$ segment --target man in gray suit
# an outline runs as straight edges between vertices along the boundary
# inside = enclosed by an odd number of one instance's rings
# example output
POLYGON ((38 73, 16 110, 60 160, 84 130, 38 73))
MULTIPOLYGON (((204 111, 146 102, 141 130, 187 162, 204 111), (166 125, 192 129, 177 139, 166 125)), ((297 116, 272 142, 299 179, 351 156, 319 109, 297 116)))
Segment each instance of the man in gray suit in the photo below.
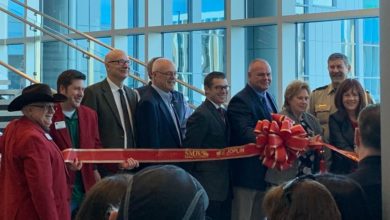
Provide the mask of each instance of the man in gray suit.
MULTIPOLYGON (((103 147, 108 148, 134 148, 136 143, 135 136, 134 116, 138 99, 136 93, 127 86, 123 84, 124 80, 128 77, 130 60, 124 51, 118 50, 112 50, 105 56, 105 65, 107 73, 107 78, 100 82, 86 88, 84 92, 84 98, 82 104, 90 107, 96 111, 98 116, 99 133, 103 147)), ((105 166, 106 169, 100 172, 103 176, 117 172, 118 168, 123 169, 127 168, 129 163, 127 162, 117 165, 105 166)))
MULTIPOLYGON (((206 99, 195 111, 189 118, 187 122, 187 128, 186 137, 184 141, 184 146, 191 148, 223 148, 228 146, 229 140, 229 125, 226 116, 226 111, 222 105, 226 100, 229 91, 229 87, 224 73, 220 72, 212 72, 205 77, 204 84, 206 99)), ((210 201, 209 206, 206 212, 209 217, 216 220, 230 219, 232 194, 230 169, 228 160, 222 160, 220 161, 198 162, 188 165, 188 170, 204 187, 209 197, 210 201)))

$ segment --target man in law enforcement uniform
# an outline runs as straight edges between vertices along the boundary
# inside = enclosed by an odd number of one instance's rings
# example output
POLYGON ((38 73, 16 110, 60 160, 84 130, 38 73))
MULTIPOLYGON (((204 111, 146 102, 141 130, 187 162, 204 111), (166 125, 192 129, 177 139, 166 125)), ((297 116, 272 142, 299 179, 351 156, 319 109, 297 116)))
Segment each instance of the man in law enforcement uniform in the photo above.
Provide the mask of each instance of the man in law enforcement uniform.
MULTIPOLYGON (((351 66, 345 54, 339 53, 334 53, 329 56, 328 61, 328 67, 329 75, 331 79, 331 84, 323 86, 316 89, 311 93, 310 99, 309 112, 315 116, 319 119, 320 123, 324 130, 324 137, 327 142, 329 138, 329 131, 328 127, 329 115, 337 111, 334 101, 337 87, 347 78, 347 75, 351 68, 351 66)), ((373 100, 366 90, 366 101, 368 104, 372 104, 373 100)))

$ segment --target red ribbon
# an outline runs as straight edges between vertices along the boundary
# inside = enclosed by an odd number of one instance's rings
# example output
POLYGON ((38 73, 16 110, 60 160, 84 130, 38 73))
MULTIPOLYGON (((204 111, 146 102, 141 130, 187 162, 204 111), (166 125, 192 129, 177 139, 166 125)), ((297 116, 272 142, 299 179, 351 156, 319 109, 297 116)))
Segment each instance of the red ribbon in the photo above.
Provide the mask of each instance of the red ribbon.
POLYGON ((131 157, 141 162, 161 163, 164 162, 180 162, 201 161, 218 160, 242 158, 247 157, 251 157, 259 155, 259 149, 254 143, 241 146, 229 147, 221 149, 195 149, 191 148, 177 149, 107 149, 73 149, 71 148, 63 150, 63 156, 66 162, 73 162, 76 158, 83 163, 120 163, 131 157))
POLYGON ((355 161, 359 161, 357 155, 353 152, 341 150, 331 145, 322 142, 320 136, 309 138, 308 135, 304 129, 300 124, 294 124, 294 121, 286 116, 278 114, 272 114, 272 121, 264 120, 258 122, 255 128, 255 133, 257 133, 256 143, 260 150, 260 158, 265 166, 269 168, 275 168, 280 170, 284 170, 290 168, 295 160, 305 152, 311 149, 320 149, 325 146, 355 161))
POLYGON ((294 121, 287 117, 279 114, 272 114, 273 121, 263 120, 258 122, 255 129, 257 136, 257 143, 231 147, 220 149, 195 149, 191 148, 179 149, 112 149, 108 148, 102 149, 74 149, 70 148, 63 151, 65 162, 73 162, 76 158, 83 163, 120 163, 131 157, 141 162, 157 163, 168 162, 179 162, 202 161, 233 159, 257 156, 259 155, 264 165, 270 168, 275 168, 282 170, 289 168, 296 159, 305 152, 310 149, 320 149, 325 146, 355 161, 359 161, 357 155, 352 152, 341 150, 331 145, 322 142, 320 136, 309 138, 302 126, 298 124, 294 126, 294 121))

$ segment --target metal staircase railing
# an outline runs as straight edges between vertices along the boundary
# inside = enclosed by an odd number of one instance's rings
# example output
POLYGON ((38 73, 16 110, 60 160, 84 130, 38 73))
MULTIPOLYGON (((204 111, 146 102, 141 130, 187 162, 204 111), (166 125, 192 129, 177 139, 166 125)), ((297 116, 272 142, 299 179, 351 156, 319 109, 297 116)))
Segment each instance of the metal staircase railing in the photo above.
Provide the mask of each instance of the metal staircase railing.
MULTIPOLYGON (((31 7, 26 4, 16 0, 10 0, 13 2, 43 17, 81 36, 110 50, 116 49, 112 47, 85 33, 79 31, 65 24, 60 21, 35 9, 31 7)), ((43 28, 40 27, 24 19, 23 18, 22 22, 27 21, 26 23, 58 40, 65 43, 70 46, 80 51, 88 56, 92 57, 103 63, 105 61, 79 47, 70 43, 63 38, 59 37, 56 35, 47 31, 42 31, 43 28), (73 46, 69 45, 72 44, 73 46)), ((205 95, 204 91, 190 84, 179 79, 175 80, 180 84, 192 90, 201 94, 201 95, 205 95)), ((147 83, 147 81, 133 74, 129 73, 129 77, 130 77, 145 84, 147 83)), ((133 57, 128 56, 130 60, 143 66, 146 67, 146 63, 139 60, 133 57)), ((0 8, 0 10, 5 11, 0 8)), ((10 13, 5 12, 8 14, 10 13)), ((20 16, 18 19, 19 21, 20 16)))

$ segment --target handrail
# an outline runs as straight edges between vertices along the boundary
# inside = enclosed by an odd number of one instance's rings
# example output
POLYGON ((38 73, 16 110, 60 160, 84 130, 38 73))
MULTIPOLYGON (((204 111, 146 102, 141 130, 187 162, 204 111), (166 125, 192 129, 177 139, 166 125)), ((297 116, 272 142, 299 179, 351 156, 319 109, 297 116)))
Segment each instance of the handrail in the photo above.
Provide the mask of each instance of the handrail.
POLYGON ((23 22, 24 23, 29 25, 47 34, 55 39, 56 39, 79 51, 80 51, 89 56, 92 57, 101 62, 104 63, 104 60, 85 50, 69 42, 61 37, 58 36, 54 34, 35 24, 25 19, 6 10, 1 7, 0 6, 0 11, 2 11, 11 16, 23 22))
MULTIPOLYGON (((31 7, 24 3, 20 2, 16 0, 10 0, 34 12, 35 13, 40 15, 59 25, 80 35, 88 39, 89 40, 94 42, 108 49, 112 50, 116 49, 104 43, 89 35, 79 31, 76 29, 71 27, 56 19, 37 10, 31 7)), ((129 56, 129 60, 130 59, 135 62, 144 66, 146 66, 147 65, 143 62, 135 58, 129 56)))
POLYGON ((40 83, 40 82, 32 78, 25 73, 23 73, 23 72, 8 64, 0 60, 0 65, 1 65, 21 76, 26 79, 33 83, 40 83))
MULTIPOLYGON (((23 3, 16 0, 11 0, 14 2, 48 19, 55 23, 72 31, 110 50, 116 49, 106 44, 87 34, 81 32, 61 22, 56 19, 37 10, 23 3)), ((91 57, 92 57, 101 62, 104 63, 104 60, 85 50, 81 48, 50 32, 39 26, 32 23, 27 20, 8 12, 0 7, 0 10, 4 12, 33 27, 70 46, 76 49, 91 57)), ((201 94, 201 95, 205 95, 204 91, 179 79, 175 79, 178 83, 188 88, 201 94)), ((147 84, 147 81, 133 74, 129 74, 129 78, 130 77, 143 83, 143 84, 147 84)), ((128 56, 129 59, 145 67, 146 67, 146 63, 139 60, 130 56, 128 56)))

